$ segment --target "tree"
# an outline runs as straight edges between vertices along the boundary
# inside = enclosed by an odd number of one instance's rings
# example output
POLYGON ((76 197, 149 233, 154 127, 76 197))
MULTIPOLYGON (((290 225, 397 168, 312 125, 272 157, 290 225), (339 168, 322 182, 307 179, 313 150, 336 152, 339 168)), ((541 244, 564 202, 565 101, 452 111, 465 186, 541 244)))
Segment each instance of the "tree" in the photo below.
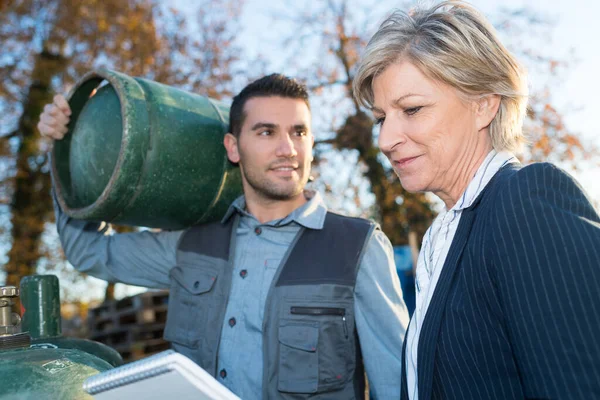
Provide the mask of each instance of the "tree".
POLYGON ((555 103, 554 94, 574 59, 572 52, 565 55, 556 54, 555 49, 551 52, 543 51, 553 46, 549 46, 554 24, 550 17, 527 8, 518 9, 501 9, 494 19, 494 23, 508 46, 526 66, 530 76, 535 76, 539 82, 531 90, 529 100, 527 117, 524 128, 528 141, 526 148, 521 152, 520 157, 525 163, 544 161, 551 161, 573 170, 579 169, 583 162, 597 163, 599 154, 597 146, 585 139, 578 133, 572 131, 564 122, 564 111, 558 109, 555 103))
POLYGON ((8 199, 11 215, 11 245, 5 270, 7 284, 17 285, 20 277, 34 273, 40 259, 40 240, 44 231, 45 222, 52 218, 52 205, 49 194, 50 184, 46 156, 50 143, 40 139, 35 126, 43 105, 51 101, 53 93, 63 93, 84 73, 93 68, 104 67, 115 69, 131 75, 144 77, 216 97, 229 94, 233 74, 229 73, 238 59, 240 52, 233 41, 233 34, 237 29, 231 18, 241 11, 231 0, 203 1, 198 4, 199 10, 225 10, 219 18, 203 18, 200 11, 198 25, 205 35, 192 40, 187 18, 174 9, 163 7, 156 0, 45 0, 17 0, 4 4, 0 19, 0 45, 4 51, 0 61, 0 122, 8 129, 0 133, 1 165, 6 166, 5 176, 0 176, 3 198, 8 199))
POLYGON ((359 57, 368 40, 366 28, 358 16, 363 13, 363 20, 369 20, 377 7, 357 6, 351 1, 328 0, 316 6, 307 13, 293 12, 297 36, 287 39, 286 46, 296 43, 297 47, 307 48, 309 43, 319 49, 318 60, 300 69, 299 74, 304 77, 313 93, 313 101, 317 103, 319 108, 328 107, 330 112, 326 117, 327 122, 317 130, 324 133, 316 140, 316 160, 321 178, 327 181, 328 167, 336 171, 332 180, 340 184, 337 190, 332 187, 336 184, 324 181, 322 185, 326 191, 332 191, 335 197, 344 198, 355 207, 349 207, 337 202, 347 212, 375 217, 394 245, 408 244, 410 237, 422 237, 432 220, 434 213, 427 197, 421 193, 412 194, 404 190, 389 164, 380 153, 376 145, 377 133, 372 119, 352 97, 352 82, 359 57), (357 164, 357 170, 368 183, 366 188, 374 197, 365 196, 365 191, 359 187, 363 184, 352 174, 345 180, 339 180, 339 165, 334 160, 339 153, 343 155, 343 164, 357 164), (373 206, 368 205, 374 200, 373 206))
MULTIPOLYGON (((316 57, 307 56, 308 62, 298 68, 298 74, 304 78, 313 92, 313 101, 317 103, 320 111, 321 127, 317 130, 325 133, 317 142, 317 153, 322 161, 319 170, 322 179, 328 180, 321 185, 332 191, 335 198, 349 198, 355 207, 346 207, 347 211, 364 214, 370 199, 364 192, 363 182, 356 175, 364 177, 368 183, 368 189, 375 197, 373 215, 377 218, 394 245, 407 244, 412 233, 420 238, 431 223, 434 213, 430 198, 422 194, 411 194, 404 191, 387 162, 375 146, 378 131, 373 125, 373 119, 352 99, 351 84, 358 59, 371 34, 392 7, 375 1, 368 5, 349 0, 328 0, 314 5, 309 11, 293 10, 286 13, 295 25, 294 36, 287 38, 284 47, 296 46, 292 53, 295 60, 299 51, 310 47, 319 49, 316 57), (358 162, 357 166, 346 180, 340 179, 340 159, 344 166, 358 162)), ((559 71, 567 65, 555 56, 545 55, 536 48, 523 48, 520 38, 538 35, 545 38, 552 25, 527 9, 502 11, 497 18, 496 25, 502 34, 517 39, 511 40, 508 47, 531 67, 548 77, 548 83, 532 93, 526 126, 529 136, 530 144, 520 156, 524 162, 551 160, 573 168, 582 158, 590 159, 598 155, 596 149, 566 127, 560 112, 552 104, 551 89, 559 78, 559 71)), ((412 6, 408 1, 399 7, 408 8, 412 6)))
MULTIPOLYGON (((66 2, 57 0, 48 2, 32 1, 13 2, 4 16, 12 22, 2 36, 2 45, 16 50, 7 61, 9 70, 13 71, 3 83, 3 91, 9 94, 20 107, 10 104, 9 109, 20 109, 21 114, 16 130, 9 135, 19 138, 15 151, 14 174, 10 182, 13 191, 11 204, 12 224, 12 245, 9 251, 9 261, 5 267, 7 284, 17 285, 20 277, 34 273, 39 256, 39 242, 50 211, 50 179, 45 169, 47 144, 40 141, 35 126, 44 104, 51 102, 52 94, 58 87, 57 81, 68 84, 85 69, 91 66, 90 61, 102 54, 107 56, 121 48, 124 41, 130 38, 146 38, 151 40, 156 34, 152 22, 152 5, 147 2, 86 2, 80 1, 66 2), (112 30, 109 24, 111 18, 117 21, 112 30), (31 60, 29 64, 19 65, 22 59, 31 60), (29 87, 22 95, 21 87, 29 87), (122 13, 125 18, 116 17, 122 13)), ((151 42, 147 47, 142 45, 135 56, 144 65, 153 46, 151 42)))

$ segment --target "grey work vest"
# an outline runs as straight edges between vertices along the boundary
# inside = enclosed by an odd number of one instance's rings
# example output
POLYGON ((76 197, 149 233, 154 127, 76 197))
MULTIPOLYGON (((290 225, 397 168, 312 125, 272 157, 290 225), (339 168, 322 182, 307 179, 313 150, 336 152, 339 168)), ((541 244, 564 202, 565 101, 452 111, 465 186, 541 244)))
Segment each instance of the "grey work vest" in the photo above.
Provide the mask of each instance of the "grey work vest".
MULTIPOLYGON (((375 225, 367 220, 327 213, 323 230, 301 229, 284 257, 274 278, 266 301, 263 324, 263 399, 364 399, 364 375, 361 353, 355 325, 354 304, 354 289, 361 258, 375 225)), ((217 357, 222 328, 231 284, 238 217, 231 217, 227 224, 215 223, 196 226, 186 231, 180 240, 177 253, 177 266, 171 270, 171 285, 165 339, 171 341, 175 350, 189 357, 215 377, 217 373, 217 357)))

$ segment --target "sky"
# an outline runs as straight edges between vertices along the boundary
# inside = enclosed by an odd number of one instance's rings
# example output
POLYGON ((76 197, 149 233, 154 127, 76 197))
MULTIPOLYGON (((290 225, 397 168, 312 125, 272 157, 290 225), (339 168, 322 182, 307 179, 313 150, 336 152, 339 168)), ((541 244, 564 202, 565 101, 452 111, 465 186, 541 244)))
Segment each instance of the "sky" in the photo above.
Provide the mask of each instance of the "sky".
MULTIPOLYGON (((568 54, 571 49, 573 50, 572 62, 560 86, 555 89, 555 98, 557 106, 563 111, 567 125, 570 129, 592 139, 596 144, 600 146, 596 117, 600 109, 600 46, 598 39, 600 32, 600 25, 597 20, 597 16, 600 12, 600 2, 589 0, 573 0, 567 1, 545 0, 503 0, 502 4, 507 7, 522 7, 527 6, 547 15, 557 22, 552 36, 546 44, 552 46, 561 54, 568 54)), ((577 173, 573 173, 594 200, 600 204, 600 166, 577 173)), ((479 7, 485 12, 493 12, 499 2, 482 0, 472 2, 475 6, 479 7)))
MULTIPOLYGON (((600 101, 597 94, 600 93, 600 80, 598 76, 600 69, 600 46, 596 40, 600 35, 600 26, 595 17, 600 14, 600 2, 589 0, 572 0, 568 1, 546 0, 504 0, 500 1, 486 0, 475 0, 470 2, 489 16, 493 16, 501 7, 510 8, 521 8, 526 6, 555 23, 551 36, 528 44, 535 46, 552 46, 551 51, 571 63, 562 76, 563 80, 553 87, 554 102, 565 115, 567 126, 572 130, 592 139, 600 148, 600 141, 597 137, 595 116, 600 110, 600 101)), ((285 9, 274 7, 272 1, 260 0, 245 0, 244 11, 240 22, 241 30, 238 35, 246 55, 250 56, 262 53, 268 56, 268 70, 292 74, 294 70, 289 57, 281 48, 280 38, 289 36, 291 25, 283 19, 275 18, 280 13, 284 13, 285 9)), ((574 174, 595 201, 600 204, 600 166, 574 174)), ((375 19, 382 18, 388 10, 398 6, 402 2, 379 0, 373 14, 375 19)), ((83 284, 90 298, 102 296, 105 283, 97 281, 95 285, 83 284)), ((116 292, 117 297, 132 294, 141 290, 123 285, 117 285, 116 292)), ((193 3, 186 0, 172 0, 173 4, 179 9, 189 10, 193 3)), ((318 48, 308 47, 303 57, 319 57, 318 48)), ((314 1, 296 0, 296 4, 309 6, 314 1)), ((530 79, 535 84, 536 79, 544 78, 530 75, 530 79)), ((374 29, 379 21, 374 20, 370 29, 374 29)))
MULTIPOLYGON (((574 52, 571 65, 566 75, 561 87, 557 88, 557 104, 565 108, 571 105, 577 105, 584 108, 579 112, 574 112, 567 115, 568 122, 574 129, 591 135, 595 129, 594 122, 594 113, 598 111, 600 104, 598 94, 600 90, 600 79, 597 75, 600 71, 600 46, 597 39, 600 29, 596 16, 600 13, 600 3, 592 0, 572 0, 568 1, 546 0, 504 0, 500 3, 505 7, 522 7, 527 6, 549 17, 556 23, 552 37, 546 41, 546 45, 553 46, 559 54, 567 54, 571 48, 574 52)), ((487 13, 492 13, 500 2, 483 0, 472 1, 472 3, 487 13)))
MULTIPOLYGON (((600 26, 596 16, 600 14, 600 2, 592 0, 501 0, 471 0, 472 4, 492 19, 501 8, 517 9, 526 7, 554 24, 548 37, 532 38, 528 46, 540 46, 543 51, 548 51, 569 63, 557 86, 552 87, 554 103, 565 117, 565 121, 568 128, 590 139, 600 148, 600 140, 596 132, 595 114, 600 111, 600 46, 597 39, 600 35, 600 26)), ((277 18, 286 9, 273 7, 273 2, 264 0, 246 0, 239 38, 244 43, 245 51, 251 55, 258 52, 268 55, 281 53, 281 46, 276 38, 287 36, 289 25, 277 18)), ((600 167, 596 166, 572 173, 580 182, 596 203, 600 205, 600 167)), ((388 11, 403 3, 399 1, 379 0, 373 13, 374 19, 370 29, 375 29, 378 23, 377 19, 383 18, 388 11)), ((284 72, 292 70, 286 57, 269 57, 273 70, 284 72)), ((529 78, 532 85, 542 81, 547 77, 537 76, 530 71, 529 78)), ((307 48, 308 56, 318 56, 318 48, 307 48)), ((306 3, 308 8, 312 1, 300 0, 298 4, 306 3)))

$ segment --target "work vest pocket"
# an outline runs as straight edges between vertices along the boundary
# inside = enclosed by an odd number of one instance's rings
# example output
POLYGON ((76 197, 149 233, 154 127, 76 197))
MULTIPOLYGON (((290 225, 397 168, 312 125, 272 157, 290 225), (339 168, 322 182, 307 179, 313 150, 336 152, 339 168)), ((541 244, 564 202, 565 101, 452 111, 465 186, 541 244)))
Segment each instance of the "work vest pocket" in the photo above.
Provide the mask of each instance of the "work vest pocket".
MULTIPOLYGON (((356 362, 356 347, 353 310, 350 302, 330 301, 308 302, 304 300, 291 299, 282 304, 280 310, 281 324, 290 325, 290 324, 318 326, 317 363, 311 366, 316 369, 318 377, 317 393, 324 393, 341 389, 352 381, 355 372, 356 362)), ((298 373, 303 374, 304 365, 297 365, 298 373)))
POLYGON ((298 393, 315 393, 318 389, 318 350, 319 326, 317 322, 280 321, 278 337, 280 345, 278 390, 283 392, 298 393))
POLYGON ((200 268, 196 266, 182 265, 171 269, 171 283, 167 319, 164 335, 166 340, 188 347, 197 348, 201 340, 205 335, 206 326, 209 319, 209 313, 217 307, 212 306, 216 300, 212 290, 218 275, 212 268, 200 268))

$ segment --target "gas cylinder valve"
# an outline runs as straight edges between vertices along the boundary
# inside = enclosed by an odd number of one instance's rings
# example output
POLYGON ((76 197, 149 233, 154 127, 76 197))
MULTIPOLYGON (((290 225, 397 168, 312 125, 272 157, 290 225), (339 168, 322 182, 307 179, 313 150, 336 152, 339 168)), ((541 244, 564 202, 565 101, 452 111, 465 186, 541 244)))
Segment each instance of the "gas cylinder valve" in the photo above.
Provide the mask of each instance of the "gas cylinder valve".
POLYGON ((14 299, 19 297, 19 288, 12 286, 0 287, 0 350, 11 348, 26 347, 30 345, 30 336, 26 333, 21 333, 21 318, 19 314, 11 311, 14 304, 14 299))

